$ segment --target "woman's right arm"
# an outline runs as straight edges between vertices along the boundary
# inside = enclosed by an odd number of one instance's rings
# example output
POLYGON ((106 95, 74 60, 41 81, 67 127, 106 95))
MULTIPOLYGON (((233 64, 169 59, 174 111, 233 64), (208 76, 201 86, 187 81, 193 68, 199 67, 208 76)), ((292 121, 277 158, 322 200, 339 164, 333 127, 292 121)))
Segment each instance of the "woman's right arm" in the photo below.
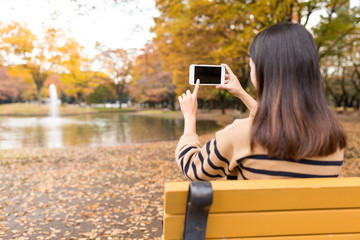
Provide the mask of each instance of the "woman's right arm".
POLYGON ((175 158, 178 165, 185 176, 192 181, 207 181, 219 179, 229 175, 234 175, 234 169, 237 165, 236 161, 232 162, 233 158, 233 139, 230 134, 234 131, 233 125, 230 125, 215 134, 215 138, 209 141, 203 146, 201 148, 199 137, 194 133, 186 133, 180 138, 175 152, 175 158))
POLYGON ((222 64, 228 72, 227 77, 229 79, 226 79, 224 84, 216 86, 217 89, 224 89, 228 91, 243 102, 249 110, 250 111, 255 107, 257 103, 256 100, 251 97, 243 88, 240 83, 238 79, 227 64, 222 64))

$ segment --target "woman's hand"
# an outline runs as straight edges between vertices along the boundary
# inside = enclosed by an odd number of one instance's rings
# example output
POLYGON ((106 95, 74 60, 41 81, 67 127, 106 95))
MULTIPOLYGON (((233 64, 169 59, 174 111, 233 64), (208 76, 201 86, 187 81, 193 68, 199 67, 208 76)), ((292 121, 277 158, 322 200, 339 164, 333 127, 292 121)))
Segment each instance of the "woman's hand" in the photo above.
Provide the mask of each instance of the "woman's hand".
POLYGON ((197 96, 199 88, 200 80, 197 80, 193 93, 190 92, 190 90, 188 90, 180 96, 178 97, 182 113, 184 117, 185 118, 192 117, 196 117, 197 109, 198 109, 197 96))
POLYGON ((184 134, 189 133, 196 133, 196 114, 198 109, 197 96, 199 88, 200 82, 200 80, 197 80, 193 93, 192 93, 188 90, 180 96, 178 98, 180 104, 181 110, 185 120, 184 129, 184 134))
POLYGON ((228 91, 233 95, 239 98, 245 93, 245 91, 241 85, 238 79, 227 64, 222 64, 220 65, 224 66, 228 74, 225 75, 225 83, 221 85, 216 86, 217 89, 224 89, 228 91))
POLYGON ((217 89, 224 89, 228 91, 236 97, 240 99, 247 107, 250 111, 255 107, 257 103, 256 100, 251 97, 243 88, 240 83, 238 79, 227 64, 222 64, 225 68, 227 70, 228 74, 226 74, 226 79, 224 84, 216 86, 217 89))

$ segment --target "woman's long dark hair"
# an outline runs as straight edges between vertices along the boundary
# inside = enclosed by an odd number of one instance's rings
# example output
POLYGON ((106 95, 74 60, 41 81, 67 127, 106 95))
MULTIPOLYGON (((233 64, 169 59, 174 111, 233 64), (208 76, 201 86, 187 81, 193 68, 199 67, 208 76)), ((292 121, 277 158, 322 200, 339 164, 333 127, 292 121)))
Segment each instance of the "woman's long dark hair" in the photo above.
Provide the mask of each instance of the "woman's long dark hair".
POLYGON ((251 133, 251 148, 258 144, 266 149, 270 157, 284 158, 298 160, 304 158, 329 155, 346 146, 346 136, 342 127, 329 109, 322 85, 318 59, 317 49, 312 36, 302 25, 289 23, 281 23, 267 28, 255 36, 250 48, 250 56, 254 63, 256 70, 258 109, 254 117, 251 133))

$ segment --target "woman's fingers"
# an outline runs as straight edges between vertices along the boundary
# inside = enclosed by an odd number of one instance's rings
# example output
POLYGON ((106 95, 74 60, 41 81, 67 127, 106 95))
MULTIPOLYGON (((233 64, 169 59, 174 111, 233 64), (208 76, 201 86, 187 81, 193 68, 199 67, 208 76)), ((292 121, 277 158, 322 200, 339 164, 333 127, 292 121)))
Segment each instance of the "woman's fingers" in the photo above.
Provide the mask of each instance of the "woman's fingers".
POLYGON ((190 90, 186 90, 186 92, 182 94, 182 95, 178 97, 179 102, 182 102, 188 98, 192 97, 190 96, 195 96, 193 97, 197 98, 197 95, 199 90, 200 80, 197 80, 193 93, 191 95, 191 91, 190 90))
POLYGON ((232 75, 234 74, 230 68, 227 64, 222 64, 220 65, 224 66, 228 73, 232 75))
POLYGON ((191 94, 190 90, 187 90, 186 92, 186 96, 189 97, 191 96, 191 94))
POLYGON ((219 89, 223 89, 228 90, 228 87, 224 84, 220 85, 217 85, 216 88, 219 89))
POLYGON ((197 79, 195 87, 193 93, 193 94, 196 98, 199 90, 200 81, 201 80, 197 79))

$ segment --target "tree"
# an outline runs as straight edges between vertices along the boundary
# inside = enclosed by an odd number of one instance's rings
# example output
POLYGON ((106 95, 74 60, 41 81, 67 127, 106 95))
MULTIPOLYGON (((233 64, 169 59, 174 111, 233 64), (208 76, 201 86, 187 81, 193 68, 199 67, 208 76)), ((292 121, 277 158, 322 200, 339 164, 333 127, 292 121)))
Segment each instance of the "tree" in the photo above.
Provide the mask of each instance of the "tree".
POLYGON ((109 78, 102 73, 91 71, 92 60, 84 56, 83 47, 77 43, 74 39, 67 39, 67 40, 63 47, 59 48, 62 54, 59 61, 60 71, 64 72, 61 76, 61 81, 64 86, 64 91, 66 95, 75 98, 77 103, 80 104, 85 101, 86 97, 97 87, 109 78))
POLYGON ((28 79, 32 77, 26 72, 18 67, 0 67, 0 102, 5 103, 9 103, 26 100, 30 100, 33 96, 30 83, 28 79), (20 74, 19 71, 22 71, 23 74, 20 74))
MULTIPOLYGON (((321 22, 313 28, 315 40, 318 45, 320 58, 331 56, 334 51, 339 52, 343 51, 345 46, 351 45, 355 41, 343 37, 351 35, 359 36, 356 30, 359 25, 359 8, 350 9, 348 0, 316 0, 302 1, 291 0, 279 1, 275 0, 239 1, 226 0, 212 1, 201 0, 177 1, 157 0, 156 5, 161 15, 154 20, 156 24, 152 31, 156 34, 155 43, 159 49, 161 58, 164 63, 164 68, 172 73, 178 96, 188 88, 187 80, 188 66, 192 63, 207 63, 216 64, 224 62, 230 65, 244 88, 249 88, 248 50, 254 36, 263 29, 273 24, 284 22, 293 22, 307 25, 313 13, 320 10, 327 12, 327 16, 323 17, 321 22)), ((203 88, 198 97, 203 98, 219 95, 219 99, 226 99, 225 92, 203 91, 203 88)))
POLYGON ((171 76, 170 72, 163 70, 161 61, 158 50, 152 42, 148 42, 142 50, 143 53, 137 56, 134 68, 132 74, 131 89, 132 97, 133 95, 138 102, 146 103, 145 102, 152 104, 162 102, 166 102, 171 109, 175 109, 174 103, 175 93, 175 86, 173 85, 171 76))
POLYGON ((58 65, 61 53, 58 48, 61 46, 61 40, 63 36, 61 31, 51 28, 45 30, 44 37, 41 39, 37 38, 27 27, 13 21, 12 23, 2 28, 0 37, 1 39, 0 50, 6 53, 7 57, 7 65, 14 64, 22 64, 31 74, 37 90, 38 103, 40 104, 42 95, 42 91, 43 85, 47 78, 50 72, 55 70, 58 65), (12 56, 15 56, 15 62, 11 60, 12 56))
MULTIPOLYGON (((229 64, 238 77, 244 87, 247 88, 249 83, 248 50, 252 38, 255 34, 250 12, 249 6, 239 1, 165 1, 159 0, 156 5, 161 13, 159 17, 155 19, 156 25, 153 29, 157 36, 155 42, 160 50, 160 54, 164 64, 165 70, 169 70, 172 74, 174 83, 176 86, 176 93, 179 95, 189 88, 188 81, 188 66, 193 63, 202 64, 216 64, 225 63, 229 64)), ((224 112, 225 101, 227 92, 214 89, 216 88, 203 87, 199 93, 199 98, 203 99, 208 101, 216 96, 221 103, 224 112)))
POLYGON ((123 97, 129 81, 131 72, 133 65, 128 52, 123 49, 116 49, 114 50, 108 50, 104 51, 97 56, 97 60, 99 60, 102 66, 100 70, 107 75, 114 81, 113 85, 115 89, 119 103, 119 107, 121 108, 121 104, 123 100, 123 97))
POLYGON ((350 8, 349 1, 331 1, 326 5, 327 13, 322 16, 319 24, 313 28, 315 39, 318 49, 322 74, 326 91, 329 97, 334 103, 336 107, 354 107, 359 108, 360 94, 360 85, 356 71, 360 58, 358 53, 360 49, 359 43, 360 37, 360 7, 350 8))
POLYGON ((110 85, 112 84, 107 84, 105 85, 100 85, 92 92, 86 97, 86 101, 88 104, 93 103, 98 103, 113 102, 115 98, 116 100, 116 95, 114 91, 114 88, 110 85))
POLYGON ((359 35, 350 34, 340 41, 348 42, 352 38, 357 38, 357 40, 350 44, 344 46, 341 51, 331 50, 335 53, 333 54, 322 58, 322 73, 324 80, 325 88, 330 100, 332 100, 336 107, 342 107, 346 110, 347 107, 352 107, 359 108, 360 100, 360 74, 359 70, 360 58, 359 53, 360 49, 359 42, 359 35))

